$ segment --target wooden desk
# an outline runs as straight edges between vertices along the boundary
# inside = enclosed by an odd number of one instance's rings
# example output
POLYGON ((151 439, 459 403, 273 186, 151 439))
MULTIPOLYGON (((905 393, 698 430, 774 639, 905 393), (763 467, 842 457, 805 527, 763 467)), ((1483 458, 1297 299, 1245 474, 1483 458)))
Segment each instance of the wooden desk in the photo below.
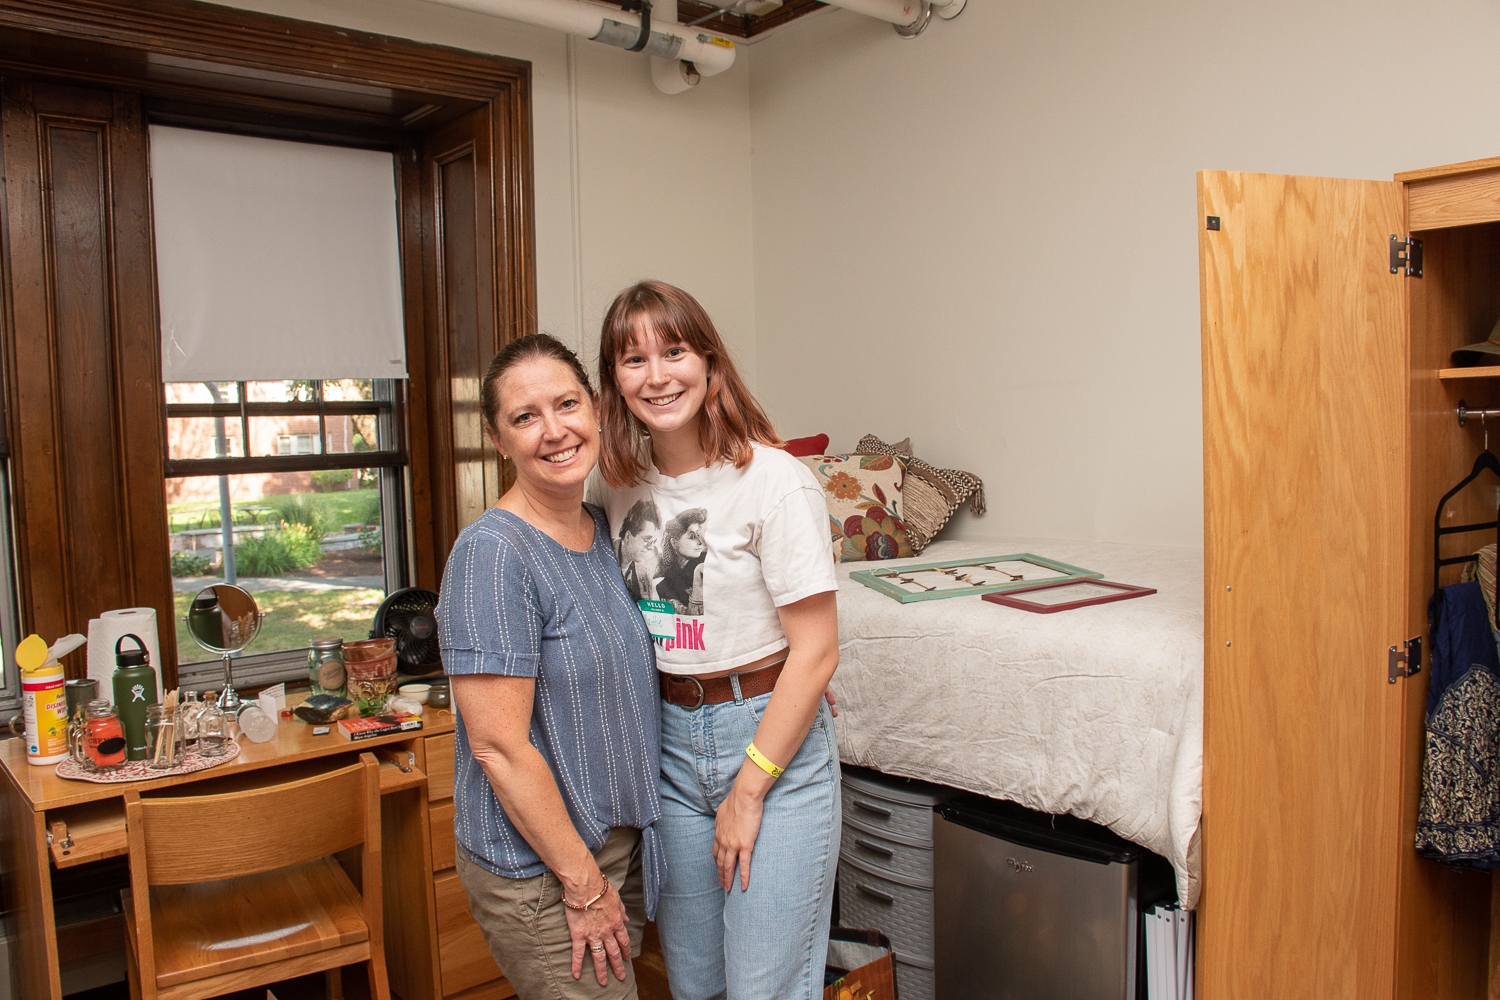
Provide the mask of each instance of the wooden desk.
MULTIPOLYGON (((239 737, 240 753, 234 761, 200 772, 133 783, 100 784, 60 779, 52 766, 27 765, 22 739, 0 740, 0 876, 13 939, 12 966, 18 997, 61 1000, 58 932, 53 920, 52 872, 126 854, 123 791, 153 792, 191 784, 193 793, 221 791, 248 783, 287 780, 354 762, 367 749, 381 758, 383 882, 386 960, 392 993, 404 1000, 502 1000, 515 995, 490 956, 452 867, 454 854, 452 821, 453 717, 447 710, 427 709, 423 730, 350 744, 334 733, 316 737, 300 719, 282 720, 276 739, 261 745, 239 737)), ((273 838, 297 817, 267 816, 266 837, 273 838)))

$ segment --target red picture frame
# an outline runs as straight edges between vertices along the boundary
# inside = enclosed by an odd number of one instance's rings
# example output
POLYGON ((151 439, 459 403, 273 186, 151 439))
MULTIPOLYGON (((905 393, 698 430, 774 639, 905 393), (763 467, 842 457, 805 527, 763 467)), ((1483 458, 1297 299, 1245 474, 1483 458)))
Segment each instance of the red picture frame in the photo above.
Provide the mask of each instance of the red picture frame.
POLYGON ((1076 579, 1024 589, 981 595, 983 600, 1035 613, 1047 614, 1141 597, 1157 593, 1156 589, 1096 579, 1076 579), (1099 593, 1101 588, 1112 592, 1099 593))

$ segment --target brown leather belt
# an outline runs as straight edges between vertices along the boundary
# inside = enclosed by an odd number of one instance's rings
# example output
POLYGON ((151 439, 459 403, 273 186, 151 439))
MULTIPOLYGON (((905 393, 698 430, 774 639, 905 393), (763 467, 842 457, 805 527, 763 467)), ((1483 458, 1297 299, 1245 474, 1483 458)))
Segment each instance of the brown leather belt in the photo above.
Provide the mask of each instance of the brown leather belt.
POLYGON ((717 678, 702 680, 690 675, 659 675, 662 698, 672 704, 694 709, 706 704, 715 704, 733 701, 735 696, 730 677, 738 676, 742 695, 746 699, 772 691, 784 665, 783 661, 748 673, 732 674, 717 678))

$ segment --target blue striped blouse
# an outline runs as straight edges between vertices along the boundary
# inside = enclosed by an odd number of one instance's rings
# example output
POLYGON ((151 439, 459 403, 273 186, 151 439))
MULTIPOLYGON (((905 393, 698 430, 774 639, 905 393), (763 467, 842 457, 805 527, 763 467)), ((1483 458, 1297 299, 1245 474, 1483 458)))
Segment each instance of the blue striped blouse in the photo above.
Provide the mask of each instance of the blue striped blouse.
MULTIPOLYGON (((626 591, 611 547, 607 518, 597 506, 585 504, 595 523, 594 544, 585 552, 574 552, 510 513, 492 507, 461 531, 445 568, 437 614, 443 664, 448 675, 491 674, 537 678, 529 737, 552 771, 575 829, 592 852, 600 849, 615 825, 642 829, 642 861, 648 912, 653 917, 663 864, 654 826, 661 813, 657 782, 659 770, 659 704, 652 643, 637 606, 626 591)), ((545 872, 545 865, 506 816, 473 752, 462 715, 457 720, 455 774, 456 838, 473 860, 500 876, 525 879, 545 872)))

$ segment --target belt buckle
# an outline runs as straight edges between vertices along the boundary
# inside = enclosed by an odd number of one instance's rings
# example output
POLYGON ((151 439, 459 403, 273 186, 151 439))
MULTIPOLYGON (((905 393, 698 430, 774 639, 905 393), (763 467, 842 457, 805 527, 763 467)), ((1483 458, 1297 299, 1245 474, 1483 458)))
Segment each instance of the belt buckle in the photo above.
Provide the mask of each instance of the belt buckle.
POLYGON ((704 704, 705 696, 705 692, 702 684, 695 676, 687 675, 670 675, 671 682, 679 684, 686 682, 691 683, 697 690, 697 700, 695 704, 688 706, 684 706, 691 710, 695 710, 704 704))

